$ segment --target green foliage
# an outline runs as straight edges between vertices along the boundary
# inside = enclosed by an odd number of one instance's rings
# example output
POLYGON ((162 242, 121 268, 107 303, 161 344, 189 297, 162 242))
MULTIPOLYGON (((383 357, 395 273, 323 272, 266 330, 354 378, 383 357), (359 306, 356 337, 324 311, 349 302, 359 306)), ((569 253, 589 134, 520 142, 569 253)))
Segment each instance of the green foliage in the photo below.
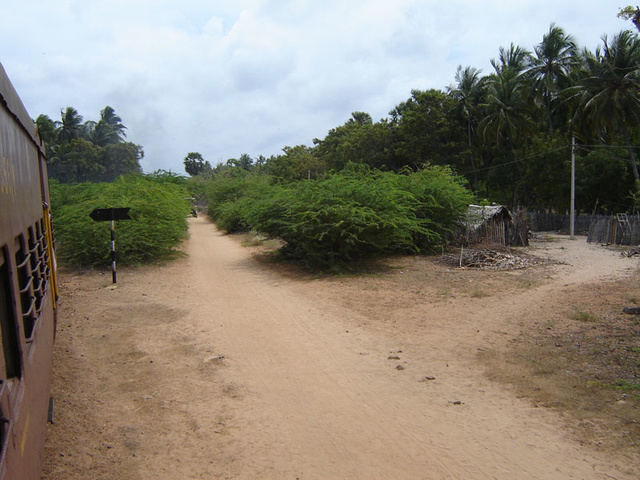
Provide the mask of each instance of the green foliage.
POLYGON ((258 201, 250 217, 252 226, 259 232, 283 240, 286 244, 282 252, 285 256, 301 261, 311 268, 332 269, 341 269, 351 262, 355 262, 386 251, 417 251, 418 247, 413 242, 413 234, 426 233, 412 210, 413 197, 406 192, 388 187, 388 181, 376 181, 376 175, 348 175, 331 175, 325 181, 313 182, 300 182, 287 187, 278 188, 271 197, 258 201))
POLYGON ((392 162, 392 142, 390 125, 386 122, 373 123, 369 114, 362 112, 353 112, 352 117, 343 125, 331 130, 323 140, 315 139, 314 155, 318 158, 332 170, 342 170, 349 163, 362 163, 377 168, 390 167, 392 162))
POLYGON ((636 28, 640 31, 640 8, 638 7, 627 6, 621 9, 617 17, 632 21, 636 28))
POLYGON ((269 177, 262 175, 247 174, 239 175, 218 175, 211 181, 205 184, 200 190, 204 192, 203 196, 208 206, 208 212, 211 218, 215 220, 220 228, 230 233, 242 232, 250 230, 250 225, 247 216, 250 212, 253 200, 265 195, 272 189, 269 184, 269 177))
POLYGON ((189 175, 193 177, 210 172, 212 169, 211 164, 207 161, 205 161, 201 154, 197 152, 189 152, 183 161, 185 168, 185 170, 189 175))
MULTIPOLYGON (((605 150, 620 146, 625 148, 629 172, 640 186, 636 155, 640 136, 640 38, 635 32, 623 31, 609 39, 604 35, 602 45, 593 52, 579 47, 571 36, 553 22, 538 44, 529 49, 513 44, 499 48, 497 59, 491 60, 492 72, 484 77, 477 68, 459 66, 454 84, 445 92, 438 90, 412 90, 410 97, 391 110, 388 117, 376 122, 365 112, 357 111, 343 124, 329 130, 325 138, 313 140, 314 146, 285 147, 283 154, 260 160, 251 171, 271 175, 271 181, 282 185, 301 180, 322 180, 331 172, 340 172, 352 163, 398 172, 407 167, 416 172, 426 164, 448 166, 468 180, 477 197, 512 207, 564 212, 568 207, 568 163, 573 136, 588 151, 599 151, 598 155, 586 157, 577 172, 578 183, 577 210, 591 211, 596 199, 606 196, 617 211, 634 211, 638 194, 625 173, 620 195, 614 197, 604 183, 596 181, 591 172, 600 169, 605 170, 609 179, 621 170, 614 160, 609 166, 599 164, 605 150)), ((223 167, 215 167, 215 174, 242 175, 247 168, 241 161, 232 159, 223 167)), ((623 18, 637 19, 639 8, 627 7, 620 11, 623 18)), ((229 216, 238 216, 238 208, 228 208, 229 216)))
MULTIPOLYGON (((571 176, 570 167, 571 150, 566 144, 566 140, 556 133, 533 138, 530 147, 525 155, 530 159, 524 165, 524 170, 522 182, 523 201, 530 209, 540 211, 556 209, 560 211, 565 211, 569 209, 570 195, 570 180, 571 176)), ((584 177, 584 172, 581 170, 579 179, 584 177)))
POLYGON ((414 207, 418 218, 427 224, 432 234, 424 237, 420 236, 415 239, 420 248, 426 249, 441 241, 447 234, 451 233, 451 228, 473 201, 473 194, 463 186, 467 183, 463 177, 454 175, 452 169, 447 166, 429 166, 415 173, 395 177, 398 181, 399 187, 411 193, 415 198, 417 203, 414 207))
MULTIPOLYGON (((398 172, 407 167, 416 172, 426 165, 447 165, 468 180, 477 196, 513 207, 565 211, 568 207, 568 159, 574 135, 583 147, 598 154, 583 156, 577 172, 578 185, 577 210, 590 211, 597 200, 605 208, 622 212, 636 208, 640 181, 636 157, 640 134, 640 38, 635 31, 623 31, 611 37, 603 36, 601 45, 593 51, 578 47, 571 35, 552 23, 538 44, 529 49, 513 44, 498 49, 498 59, 491 60, 492 72, 483 76, 477 68, 460 66, 455 75, 455 83, 444 92, 439 90, 412 90, 409 98, 390 110, 388 117, 376 122, 365 112, 357 111, 343 124, 329 130, 324 138, 313 140, 314 146, 285 146, 281 155, 253 159, 246 153, 213 167, 196 152, 190 152, 185 159, 185 169, 197 180, 189 183, 191 195, 198 199, 209 196, 217 221, 234 231, 250 228, 245 212, 247 208, 218 201, 225 191, 247 193, 245 185, 249 174, 267 174, 272 184, 286 185, 301 180, 324 180, 330 172, 340 172, 353 163, 398 172), (607 160, 605 152, 612 147, 624 147, 628 173, 624 173, 620 160, 607 160), (229 180, 207 193, 209 178, 229 180), (611 188, 621 178, 617 196, 611 188), (598 181, 598 171, 603 171, 602 181, 598 181)), ((50 162, 50 176, 62 182, 110 181, 122 174, 140 171, 141 147, 124 141, 124 126, 111 107, 105 107, 98 122, 86 121, 72 106, 61 111, 60 120, 55 122, 43 114, 36 119, 50 162)), ((630 20, 638 27, 640 8, 627 6, 620 9, 620 17, 630 20)))
POLYGON ((624 211, 628 201, 629 192, 634 190, 634 178, 626 157, 626 153, 622 147, 618 149, 598 149, 590 152, 585 156, 579 156, 576 169, 580 174, 577 179, 576 194, 578 203, 585 206, 585 210, 591 212, 596 204, 601 212, 613 213, 624 211))
POLYGON ((451 225, 467 207, 472 197, 447 167, 433 167, 405 175, 374 170, 362 165, 350 164, 344 171, 327 176, 324 180, 295 182, 287 185, 270 183, 266 176, 248 176, 241 178, 218 178, 208 187, 209 210, 219 227, 230 232, 252 230, 272 238, 278 238, 285 243, 280 252, 286 257, 302 263, 313 269, 340 271, 373 257, 390 252, 410 253, 423 251, 442 243, 451 225))
POLYGON ((453 113, 456 107, 456 103, 454 99, 440 91, 432 89, 427 91, 413 90, 410 98, 399 105, 391 112, 395 129, 394 160, 394 168, 398 169, 407 166, 416 169, 427 163, 438 165, 452 164, 454 158, 463 152, 467 144, 466 134, 454 117, 453 113))
POLYGON ((327 162, 313 149, 303 145, 292 147, 285 147, 283 150, 284 154, 273 157, 267 160, 263 169, 265 173, 271 175, 275 182, 288 182, 306 179, 317 179, 321 178, 327 173, 328 169, 327 162))
POLYGON ((110 243, 109 222, 94 222, 88 214, 96 208, 108 208, 131 207, 130 215, 133 220, 116 222, 116 249, 118 262, 124 264, 138 264, 158 260, 172 254, 187 234, 187 219, 190 209, 185 186, 158 176, 129 175, 121 177, 113 183, 88 183, 67 185, 51 182, 52 205, 54 214, 58 256, 71 265, 83 265, 104 266, 110 263, 110 243))
POLYGON ((120 118, 110 106, 102 110, 99 122, 87 121, 71 106, 61 112, 61 120, 55 122, 45 115, 38 116, 36 122, 44 142, 49 164, 49 174, 51 178, 63 183, 100 182, 111 182, 121 175, 142 172, 139 162, 144 154, 141 146, 124 141, 126 127, 122 124, 120 118))

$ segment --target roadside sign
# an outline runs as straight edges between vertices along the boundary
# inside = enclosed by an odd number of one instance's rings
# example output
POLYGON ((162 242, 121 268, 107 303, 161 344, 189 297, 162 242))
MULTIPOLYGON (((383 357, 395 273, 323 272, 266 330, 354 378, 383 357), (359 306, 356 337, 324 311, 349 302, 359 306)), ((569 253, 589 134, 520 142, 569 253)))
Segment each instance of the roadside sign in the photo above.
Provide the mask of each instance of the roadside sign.
POLYGON ((110 221, 111 243, 110 241, 111 253, 112 283, 116 284, 116 261, 115 238, 115 220, 131 220, 129 213, 130 207, 125 207, 123 208, 112 208, 94 209, 89 215, 95 222, 110 221))
POLYGON ((130 207, 126 207, 124 208, 111 208, 95 209, 91 212, 89 216, 95 221, 99 222, 100 221, 123 220, 130 220, 131 218, 129 215, 130 207))

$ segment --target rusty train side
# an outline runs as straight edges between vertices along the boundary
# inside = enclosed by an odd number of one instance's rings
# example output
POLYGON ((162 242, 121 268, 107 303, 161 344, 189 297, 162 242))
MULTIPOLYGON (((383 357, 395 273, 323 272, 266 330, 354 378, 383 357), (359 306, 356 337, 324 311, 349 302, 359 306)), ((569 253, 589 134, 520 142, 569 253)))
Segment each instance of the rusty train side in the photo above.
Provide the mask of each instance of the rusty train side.
POLYGON ((54 248, 49 207, 50 203, 47 167, 44 147, 36 128, 0 63, 0 327, 2 340, 0 347, 0 480, 36 480, 41 476, 46 428, 49 407, 51 370, 56 323, 56 309, 57 293, 54 248))

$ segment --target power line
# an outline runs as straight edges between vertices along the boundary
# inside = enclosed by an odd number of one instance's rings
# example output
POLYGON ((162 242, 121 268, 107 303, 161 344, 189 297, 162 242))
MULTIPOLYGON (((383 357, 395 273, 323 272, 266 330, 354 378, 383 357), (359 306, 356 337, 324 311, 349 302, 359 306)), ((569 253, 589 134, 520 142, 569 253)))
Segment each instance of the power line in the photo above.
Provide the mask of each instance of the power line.
MULTIPOLYGON (((480 172, 487 171, 523 162, 550 154, 560 152, 567 149, 571 149, 571 145, 567 145, 565 146, 532 155, 508 162, 476 169, 475 172, 480 172)), ((613 145, 600 145, 576 144, 576 149, 589 152, 588 148, 619 149, 624 149, 628 148, 627 146, 613 145)), ((616 155, 607 155, 607 158, 616 159, 630 164, 634 163, 629 158, 616 155)), ((473 174, 475 171, 469 171, 461 173, 459 175, 466 175, 473 174)), ((632 148, 640 148, 640 145, 633 145, 632 148)))
MULTIPOLYGON (((477 169, 476 168, 475 172, 479 172, 492 170, 498 168, 523 162, 539 157, 558 152, 571 148, 571 145, 560 147, 555 149, 535 154, 522 158, 508 162, 477 169)), ((473 170, 468 172, 463 173, 459 174, 461 175, 473 174, 473 170)))

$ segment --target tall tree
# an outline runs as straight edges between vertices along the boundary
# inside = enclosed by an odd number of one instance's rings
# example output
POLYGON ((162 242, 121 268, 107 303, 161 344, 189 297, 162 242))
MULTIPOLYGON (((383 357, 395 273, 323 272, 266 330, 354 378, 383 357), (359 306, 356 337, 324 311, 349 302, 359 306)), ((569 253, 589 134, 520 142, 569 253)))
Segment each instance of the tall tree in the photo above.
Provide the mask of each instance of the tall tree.
POLYGON ((512 43, 511 43, 509 49, 500 46, 498 60, 494 59, 490 60, 492 65, 497 74, 501 73, 507 70, 509 70, 518 75, 522 73, 527 68, 530 58, 530 53, 525 49, 512 43))
POLYGON ((185 171, 191 176, 196 176, 211 170, 212 168, 209 162, 204 160, 203 156, 198 152, 189 152, 184 160, 185 171))
POLYGON ((252 169, 254 163, 252 158, 246 153, 242 153, 244 154, 241 154, 237 162, 237 166, 243 169, 248 171, 252 169))
POLYGON ((35 122, 38 128, 39 133, 41 138, 45 145, 45 150, 48 158, 52 157, 52 147, 56 145, 56 136, 57 136, 55 123, 48 115, 41 114, 36 118, 35 122))
POLYGON ((517 193, 522 183, 523 171, 515 160, 515 151, 524 142, 527 134, 533 130, 534 124, 531 114, 530 89, 523 72, 525 72, 527 51, 512 44, 509 51, 501 47, 499 61, 491 60, 495 73, 487 77, 487 89, 484 103, 482 105, 484 116, 479 125, 479 130, 483 139, 496 148, 490 165, 495 168, 491 171, 492 182, 504 195, 511 186, 511 206, 517 203, 517 193), (494 169, 501 163, 506 165, 498 170, 494 169))
POLYGON ((588 118, 590 123, 602 138, 620 134, 627 148, 632 169, 636 181, 640 183, 640 178, 634 149, 632 143, 632 130, 640 126, 640 40, 638 35, 626 29, 615 36, 611 41, 604 35, 602 49, 598 48, 594 54, 585 50, 585 63, 587 70, 581 81, 582 103, 581 115, 588 118))
POLYGON ((122 175, 142 172, 139 161, 143 158, 144 154, 141 146, 135 144, 131 142, 124 142, 105 146, 98 149, 99 162, 103 168, 99 181, 107 182, 111 182, 122 175))
POLYGON ((61 111, 61 121, 56 122, 56 126, 58 134, 58 140, 60 143, 67 142, 77 139, 83 138, 84 132, 83 118, 74 107, 67 107, 66 109, 61 111))
POLYGON ((302 145, 292 147, 288 146, 283 148, 283 154, 271 157, 266 161, 262 170, 273 177, 275 183, 287 183, 307 179, 318 179, 323 177, 328 171, 327 165, 321 157, 315 154, 313 148, 302 145))
POLYGON ((365 112, 357 111, 352 113, 351 117, 342 125, 330 130, 323 140, 314 139, 315 148, 313 152, 323 164, 328 165, 330 169, 339 171, 350 163, 364 163, 376 168, 390 167, 391 153, 391 138, 389 124, 385 121, 374 123, 371 116, 365 112))
POLYGON ((459 123, 455 122, 452 113, 456 105, 455 101, 440 90, 431 89, 425 91, 413 90, 412 95, 408 100, 399 104, 394 110, 390 112, 394 138, 394 168, 399 170, 406 166, 415 169, 423 168, 425 164, 440 165, 455 164, 454 158, 460 159, 466 147, 466 136, 459 123))
POLYGON ((532 130, 533 123, 530 113, 529 94, 526 82, 515 70, 505 69, 489 77, 487 84, 487 92, 485 101, 482 105, 485 115, 479 126, 483 136, 487 140, 492 140, 498 146, 510 145, 516 140, 532 130))
POLYGON ((481 71, 475 68, 468 66, 464 68, 460 65, 457 70, 455 76, 456 84, 448 88, 449 95, 456 101, 456 106, 454 112, 459 119, 465 124, 469 149, 469 156, 472 170, 474 191, 478 191, 478 178, 475 159, 473 140, 475 136, 475 128, 479 120, 478 106, 482 99, 484 91, 483 86, 483 79, 481 76, 481 71))
POLYGON ((120 117, 116 115, 114 109, 107 105, 101 112, 101 119, 97 122, 87 122, 90 138, 96 146, 103 147, 109 145, 113 145, 124 142, 126 127, 123 125, 120 117))
POLYGON ((638 30, 640 31, 640 7, 625 6, 620 11, 617 17, 626 19, 631 20, 638 30))
POLYGON ((541 43, 534 47, 534 55, 530 57, 530 65, 528 72, 534 82, 534 90, 544 106, 546 113, 548 130, 554 132, 553 109, 554 103, 558 100, 560 92, 569 86, 569 74, 575 62, 576 45, 572 37, 554 24, 551 24, 549 32, 543 36, 541 43))

